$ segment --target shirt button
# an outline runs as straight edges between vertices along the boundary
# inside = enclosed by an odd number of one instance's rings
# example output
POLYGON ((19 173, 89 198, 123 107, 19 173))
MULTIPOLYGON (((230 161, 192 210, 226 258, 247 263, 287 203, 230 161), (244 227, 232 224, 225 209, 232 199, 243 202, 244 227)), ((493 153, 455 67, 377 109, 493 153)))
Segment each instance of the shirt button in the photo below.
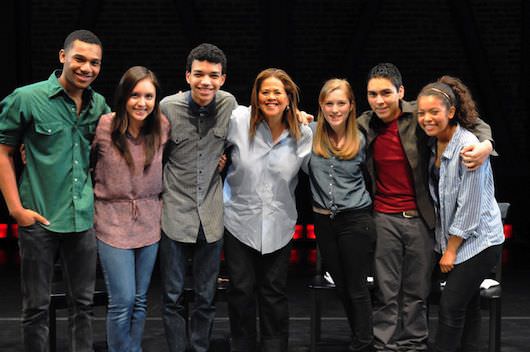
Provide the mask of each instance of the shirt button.
POLYGON ((74 195, 73 198, 74 200, 77 199, 77 196, 74 195))
POLYGON ((76 178, 74 178, 74 182, 77 182, 79 180, 76 178))
POLYGON ((77 148, 78 144, 79 143, 74 143, 74 147, 75 145, 77 148))
POLYGON ((78 164, 78 161, 76 160, 74 160, 74 164, 78 164))
POLYGON ((52 132, 51 129, 48 129, 48 133, 51 133, 52 132))

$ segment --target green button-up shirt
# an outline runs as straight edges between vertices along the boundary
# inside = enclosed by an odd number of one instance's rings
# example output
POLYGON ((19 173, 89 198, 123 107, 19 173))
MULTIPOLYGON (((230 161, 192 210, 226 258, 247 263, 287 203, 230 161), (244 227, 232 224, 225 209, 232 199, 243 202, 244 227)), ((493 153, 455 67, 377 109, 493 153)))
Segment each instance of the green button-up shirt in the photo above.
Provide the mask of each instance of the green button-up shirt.
POLYGON ((104 97, 89 88, 84 92, 82 110, 78 117, 75 103, 66 93, 58 80, 61 71, 55 71, 47 80, 19 88, 0 102, 0 144, 16 146, 24 142, 26 153, 26 165, 21 176, 19 188, 20 197, 24 207, 38 212, 50 221, 50 225, 44 226, 51 231, 63 233, 84 231, 93 226, 93 194, 92 183, 89 171, 89 158, 90 146, 99 117, 110 110, 105 101, 104 97))

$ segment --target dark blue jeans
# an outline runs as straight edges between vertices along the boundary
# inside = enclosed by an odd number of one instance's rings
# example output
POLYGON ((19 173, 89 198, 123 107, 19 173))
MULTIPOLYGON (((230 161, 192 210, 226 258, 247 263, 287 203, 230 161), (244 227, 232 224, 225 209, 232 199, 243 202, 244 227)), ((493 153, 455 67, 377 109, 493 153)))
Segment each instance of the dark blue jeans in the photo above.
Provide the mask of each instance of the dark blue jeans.
POLYGON ((69 340, 68 351, 92 351, 92 329, 91 322, 93 295, 95 283, 96 253, 96 243, 93 229, 77 233, 57 233, 49 231, 36 223, 30 226, 19 228, 19 243, 21 259, 21 279, 23 307, 23 331, 25 351, 30 352, 48 351, 50 293, 55 261, 58 254, 61 259, 66 292, 69 298, 69 306, 68 310, 69 318, 68 336, 69 340))
POLYGON ((462 263, 456 265, 447 275, 447 281, 440 298, 439 321, 435 343, 435 350, 441 352, 461 351, 465 352, 476 351, 480 349, 478 345, 480 334, 481 317, 480 310, 480 284, 491 272, 497 263, 502 250, 502 245, 496 245, 487 248, 473 257, 462 263))
POLYGON ((370 348, 373 342, 372 308, 370 294, 367 284, 367 277, 372 270, 376 238, 375 225, 369 209, 340 213, 332 218, 328 215, 314 214, 316 235, 318 246, 322 255, 324 266, 330 273, 336 285, 337 291, 343 303, 352 333, 352 341, 351 348, 356 351, 360 351, 370 348))
POLYGON ((215 312, 214 298, 216 289, 220 263, 220 256, 223 240, 211 243, 207 243, 201 226, 196 243, 183 243, 172 240, 163 233, 160 244, 160 261, 163 291, 163 319, 168 347, 171 352, 182 352, 186 350, 187 338, 185 308, 182 303, 182 296, 188 261, 191 259, 194 290, 195 294, 190 316, 189 340, 192 350, 196 352, 204 352, 208 351, 215 312))
POLYGON ((98 251, 102 269, 104 274, 109 298, 107 313, 107 339, 109 352, 142 352, 141 344, 147 309, 147 293, 158 250, 158 243, 138 248, 127 249, 117 248, 98 240, 98 251))

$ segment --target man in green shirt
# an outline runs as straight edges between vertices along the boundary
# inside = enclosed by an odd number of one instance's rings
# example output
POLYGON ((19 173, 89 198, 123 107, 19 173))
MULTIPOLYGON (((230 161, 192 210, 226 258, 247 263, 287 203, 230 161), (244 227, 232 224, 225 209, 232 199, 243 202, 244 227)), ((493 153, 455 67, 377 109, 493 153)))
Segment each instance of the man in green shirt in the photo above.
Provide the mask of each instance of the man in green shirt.
POLYGON ((23 304, 23 330, 25 350, 33 352, 48 350, 48 316, 51 284, 56 254, 60 255, 71 304, 69 311, 69 351, 92 351, 91 309, 95 280, 96 246, 93 230, 93 194, 89 166, 90 145, 99 117, 110 111, 104 98, 89 87, 99 74, 102 56, 102 44, 94 34, 84 29, 70 33, 58 55, 63 68, 52 73, 48 80, 18 88, 0 103, 0 187, 10 213, 19 226, 19 242, 21 258, 21 280, 23 304), (14 170, 13 156, 19 144, 25 144, 26 162, 18 188, 14 170))

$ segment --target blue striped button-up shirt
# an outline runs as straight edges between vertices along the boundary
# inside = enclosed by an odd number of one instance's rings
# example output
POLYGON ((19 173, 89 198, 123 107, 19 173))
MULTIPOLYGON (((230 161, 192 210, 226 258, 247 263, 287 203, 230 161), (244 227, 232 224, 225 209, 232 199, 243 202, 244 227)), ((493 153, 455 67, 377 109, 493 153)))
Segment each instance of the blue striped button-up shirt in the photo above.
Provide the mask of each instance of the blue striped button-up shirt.
MULTIPOLYGON (((478 143, 477 138, 470 132, 459 126, 442 155, 441 160, 439 182, 437 186, 430 178, 430 192, 435 202, 437 215, 436 233, 436 251, 442 253, 446 250, 449 237, 455 235, 464 239, 457 252, 456 265, 469 259, 488 247, 503 243, 504 239, 502 222, 499 208, 494 196, 494 184, 490 162, 487 159, 479 169, 471 171, 463 164, 460 155, 461 149, 465 146, 478 143), (439 191, 437 197, 436 185, 439 191)), ((435 150, 433 146, 430 167, 434 167, 435 150)))
POLYGON ((297 218, 297 214, 294 193, 298 180, 298 172, 305 158, 310 157, 312 142, 312 132, 308 126, 301 126, 301 137, 297 142, 285 129, 276 142, 272 141, 272 134, 266 122, 259 123, 253 141, 249 137, 250 108, 240 107, 233 111, 227 138, 233 149, 231 154, 232 160, 224 185, 225 226, 238 240, 263 254, 271 253, 285 246, 292 237, 297 218))

